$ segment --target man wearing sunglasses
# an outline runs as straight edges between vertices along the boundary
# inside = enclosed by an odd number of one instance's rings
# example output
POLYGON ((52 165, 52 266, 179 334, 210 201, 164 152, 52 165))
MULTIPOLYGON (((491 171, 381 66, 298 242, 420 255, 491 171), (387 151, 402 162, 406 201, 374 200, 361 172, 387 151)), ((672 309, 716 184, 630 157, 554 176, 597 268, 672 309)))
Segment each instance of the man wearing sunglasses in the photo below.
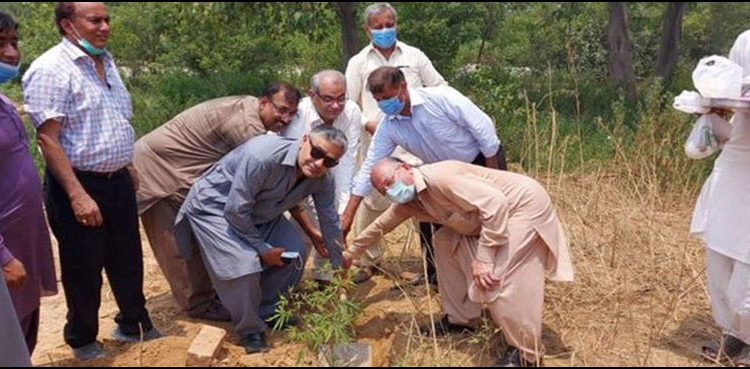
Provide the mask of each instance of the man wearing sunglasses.
POLYGON ((214 287, 223 305, 229 310, 233 328, 248 353, 268 351, 264 334, 266 323, 273 316, 280 294, 285 293, 299 282, 304 267, 305 249, 300 235, 283 215, 285 211, 292 209, 309 196, 313 198, 320 223, 325 250, 335 269, 341 266, 341 233, 336 205, 334 180, 327 170, 336 166, 348 148, 345 134, 336 128, 321 124, 298 140, 269 135, 255 137, 226 155, 194 184, 179 212, 175 226, 175 236, 180 253, 186 258, 197 257, 192 255, 191 230, 199 246, 199 252, 214 287))
POLYGON ((136 196, 138 209, 145 232, 158 263, 166 278, 176 302, 189 316, 202 319, 225 321, 229 320, 229 314, 217 298, 205 269, 199 257, 186 260, 180 257, 174 239, 174 223, 179 209, 194 182, 224 155, 253 137, 272 131, 278 132, 287 126, 296 113, 298 103, 301 96, 297 88, 282 82, 276 82, 268 85, 258 98, 251 96, 234 96, 217 98, 201 103, 182 112, 168 122, 147 134, 135 143, 134 165, 140 175, 140 184, 136 196))
MULTIPOLYGON (((484 307, 488 309, 493 320, 501 329, 510 348, 500 360, 499 365, 505 367, 533 366, 540 363, 544 349, 541 338, 545 275, 557 281, 572 281, 574 276, 567 239, 546 190, 535 179, 506 171, 500 171, 457 161, 443 161, 415 168, 390 158, 384 158, 372 169, 371 182, 377 191, 387 196, 394 204, 372 224, 363 231, 344 254, 346 268, 378 239, 412 216, 420 220, 443 225, 434 235, 435 259, 439 269, 439 289, 446 315, 434 325, 437 335, 476 329, 484 307)), ((427 336, 433 327, 424 325, 420 331, 427 336)))
MULTIPOLYGON (((359 143, 360 133, 363 129, 362 114, 357 104, 346 98, 347 85, 345 77, 341 72, 334 70, 324 70, 315 74, 311 80, 311 88, 307 97, 300 102, 297 117, 281 132, 281 136, 297 139, 302 137, 315 127, 322 125, 332 126, 341 130, 346 135, 348 142, 347 150, 342 157, 339 165, 331 170, 334 179, 336 190, 337 207, 340 215, 349 200, 349 191, 355 171, 357 153, 359 149, 359 143)), ((294 215, 305 234, 313 237, 306 237, 305 241, 308 245, 308 251, 313 244, 316 250, 321 250, 325 252, 322 235, 317 228, 317 219, 311 199, 307 198, 303 205, 294 210, 303 213, 294 215)), ((316 252, 314 257, 315 267, 313 274, 314 278, 322 284, 330 281, 331 276, 321 271, 325 253, 316 252)))

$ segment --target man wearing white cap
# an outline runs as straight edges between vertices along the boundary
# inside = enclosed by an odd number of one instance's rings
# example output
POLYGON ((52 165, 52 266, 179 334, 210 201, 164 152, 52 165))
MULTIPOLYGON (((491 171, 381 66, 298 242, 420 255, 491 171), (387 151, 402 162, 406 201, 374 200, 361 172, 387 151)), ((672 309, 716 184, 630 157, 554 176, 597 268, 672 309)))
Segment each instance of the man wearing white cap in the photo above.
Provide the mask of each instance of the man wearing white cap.
MULTIPOLYGON (((746 230, 745 222, 750 216, 750 111, 737 111, 732 119, 731 136, 717 159, 712 173, 704 185, 696 205, 691 226, 691 233, 702 238, 706 245, 706 268, 709 293, 713 315, 723 334, 720 340, 703 347, 703 355, 714 362, 729 359, 736 365, 750 365, 750 261, 750 234, 746 230)), ((729 59, 744 69, 743 76, 750 74, 750 30, 738 37, 729 55, 729 59)), ((695 86, 700 90, 704 84, 694 73, 695 86)), ((697 70, 707 68, 701 62, 697 70)), ((736 82, 733 91, 740 88, 736 82)), ((716 97, 733 97, 729 96, 711 96, 716 97)))

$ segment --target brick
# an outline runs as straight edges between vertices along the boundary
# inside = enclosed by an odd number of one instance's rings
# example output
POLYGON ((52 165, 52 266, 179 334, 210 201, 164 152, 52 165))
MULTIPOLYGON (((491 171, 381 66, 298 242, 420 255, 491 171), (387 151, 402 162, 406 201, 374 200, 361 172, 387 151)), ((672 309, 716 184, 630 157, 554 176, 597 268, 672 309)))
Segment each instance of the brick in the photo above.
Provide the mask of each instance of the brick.
POLYGON ((207 366, 212 366, 214 361, 220 350, 227 333, 224 329, 219 328, 206 325, 203 325, 200 331, 189 348, 186 362, 186 366, 198 366, 202 367, 207 366))

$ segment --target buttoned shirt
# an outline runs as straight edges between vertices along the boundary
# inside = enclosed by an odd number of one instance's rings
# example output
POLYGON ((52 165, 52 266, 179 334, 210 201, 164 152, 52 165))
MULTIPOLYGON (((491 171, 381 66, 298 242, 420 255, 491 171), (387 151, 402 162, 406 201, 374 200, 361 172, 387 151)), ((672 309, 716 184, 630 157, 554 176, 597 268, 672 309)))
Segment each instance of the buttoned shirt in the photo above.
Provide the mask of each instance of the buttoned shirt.
POLYGON ((210 100, 199 104, 184 111, 163 125, 144 136, 135 143, 134 164, 139 173, 140 185, 136 196, 139 213, 143 213, 160 200, 168 198, 179 204, 183 202, 194 182, 222 157, 251 138, 265 133, 266 129, 259 116, 259 100, 252 96, 230 96, 210 100))
POLYGON ((511 229, 533 229, 549 248, 551 257, 546 263, 554 280, 573 280, 573 272, 568 243, 560 223, 555 213, 549 196, 542 186, 532 178, 507 171, 501 171, 456 161, 447 161, 413 168, 414 182, 417 192, 416 198, 409 203, 392 205, 356 238, 349 250, 354 256, 358 256, 369 246, 407 219, 413 216, 422 221, 441 224, 460 235, 478 237, 476 260, 493 263, 498 248, 504 247, 513 250, 523 245, 513 245, 509 243, 511 229))
POLYGON ((399 67, 404 74, 407 84, 410 88, 433 87, 448 84, 435 68, 430 60, 421 50, 397 40, 393 54, 387 59, 370 43, 348 61, 346 70, 347 88, 349 98, 354 101, 361 107, 365 122, 372 121, 379 121, 382 117, 382 113, 372 95, 367 88, 367 79, 374 70, 383 66, 399 67))
POLYGON ((496 156, 500 143, 493 120, 465 96, 449 86, 442 86, 432 88, 409 89, 411 105, 411 116, 394 115, 384 117, 378 126, 366 158, 352 185, 352 194, 364 197, 372 191, 370 180, 370 171, 377 161, 392 154, 399 145, 428 164, 446 160, 457 160, 471 163, 481 153, 486 157, 496 156))
POLYGON ((229 244, 215 240, 198 240, 212 265, 222 265, 234 270, 223 272, 228 277, 237 277, 261 270, 257 256, 274 248, 263 239, 258 226, 272 222, 286 211, 294 207, 307 197, 312 195, 331 262, 335 266, 341 266, 341 234, 339 217, 335 205, 335 191, 333 178, 328 174, 319 178, 297 178, 297 160, 301 141, 270 135, 262 135, 251 139, 225 156, 194 184, 178 214, 175 233, 179 249, 183 255, 191 255, 192 244, 176 233, 183 232, 186 218, 198 222, 205 216, 222 219, 221 224, 214 223, 205 225, 216 228, 214 232, 231 232, 240 244, 229 244))
POLYGON ((132 161, 134 138, 134 131, 130 123, 132 112, 130 96, 117 71, 112 55, 107 52, 99 56, 104 64, 105 82, 98 75, 93 59, 67 39, 63 38, 62 42, 46 52, 32 63, 22 80, 25 101, 24 108, 29 115, 34 126, 38 129, 48 120, 59 120, 62 124, 60 143, 73 168, 85 171, 112 172, 121 169, 132 161))
MULTIPOLYGON (((363 127, 362 116, 359 108, 354 102, 347 100, 344 110, 333 122, 332 126, 342 131, 348 140, 347 150, 341 158, 338 165, 330 170, 335 182, 337 203, 340 215, 343 211, 349 199, 350 188, 355 171, 357 153, 359 149, 359 138, 363 127)), ((306 97, 298 104, 298 116, 281 132, 281 136, 297 139, 308 133, 314 128, 325 123, 318 113, 310 97, 306 97)))

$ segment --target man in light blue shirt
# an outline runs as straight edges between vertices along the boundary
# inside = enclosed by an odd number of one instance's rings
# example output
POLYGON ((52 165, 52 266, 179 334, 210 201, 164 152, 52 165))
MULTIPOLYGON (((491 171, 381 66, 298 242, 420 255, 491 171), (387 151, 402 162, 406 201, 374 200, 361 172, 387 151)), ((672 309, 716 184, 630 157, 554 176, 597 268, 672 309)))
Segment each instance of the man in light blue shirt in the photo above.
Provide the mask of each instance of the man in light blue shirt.
MULTIPOLYGON (((363 198, 371 192, 370 173, 374 164, 381 159, 390 156, 397 146, 401 146, 428 164, 446 160, 457 160, 503 170, 506 169, 503 151, 492 119, 465 96, 449 86, 408 89, 403 72, 395 67, 384 66, 375 70, 368 78, 368 88, 385 115, 379 124, 366 158, 353 182, 349 201, 342 217, 342 227, 346 234, 350 228, 355 213, 363 198)), ((435 279, 431 253, 431 236, 422 225, 422 236, 427 238, 428 278, 434 283, 435 279)))

